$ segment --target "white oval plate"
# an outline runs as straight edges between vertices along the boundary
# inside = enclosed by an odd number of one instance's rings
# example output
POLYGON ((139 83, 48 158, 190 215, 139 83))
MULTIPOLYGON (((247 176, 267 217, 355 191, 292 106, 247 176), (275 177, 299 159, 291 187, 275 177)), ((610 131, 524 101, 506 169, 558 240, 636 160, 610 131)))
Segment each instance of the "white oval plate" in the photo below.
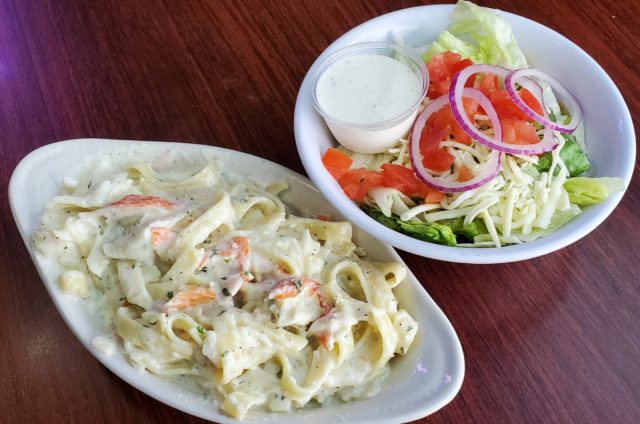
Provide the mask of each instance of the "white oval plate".
MULTIPOLYGON (((22 160, 13 173, 9 187, 9 197, 12 213, 23 240, 46 287, 58 310, 72 331, 89 351, 112 372, 136 388, 166 404, 195 416, 222 423, 235 423, 239 421, 221 414, 216 406, 210 401, 146 372, 140 372, 131 367, 121 353, 107 357, 94 349, 90 341, 99 331, 97 321, 85 302, 75 300, 61 292, 56 283, 56 275, 45 259, 35 252, 30 241, 46 202, 60 192, 63 173, 87 156, 100 152, 115 152, 141 145, 157 154, 171 150, 178 150, 188 155, 197 155, 204 149, 213 153, 234 173, 267 181, 287 179, 291 186, 282 199, 303 213, 328 213, 340 218, 340 214, 329 205, 308 179, 278 164, 247 154, 221 148, 200 145, 162 142, 141 142, 95 139, 80 139, 54 143, 35 150, 22 160)), ((420 324, 420 331, 409 353, 393 363, 392 372, 380 393, 370 399, 286 414, 264 413, 249 414, 247 420, 278 423, 328 423, 340 420, 352 423, 395 423, 414 420, 432 413, 450 402, 460 389, 464 372, 464 363, 461 345, 451 324, 413 275, 409 273, 407 280, 396 289, 399 302, 420 324)), ((372 259, 403 262, 397 253, 390 247, 354 228, 354 238, 372 259)))
MULTIPOLYGON (((326 198, 349 220, 377 238, 403 250, 434 259, 466 263, 503 263, 533 258, 549 253, 575 242, 597 227, 613 210, 622 198, 623 193, 614 194, 601 204, 592 206, 566 225, 549 235, 532 242, 500 248, 464 248, 444 246, 418 240, 389 229, 368 216, 354 203, 344 195, 340 187, 322 165, 321 157, 328 148, 336 144, 321 116, 315 111, 310 96, 312 77, 320 63, 335 50, 356 43, 368 41, 380 41, 393 42, 396 35, 401 37, 407 46, 424 46, 437 38, 438 34, 450 25, 450 15, 454 5, 437 5, 416 7, 397 11, 370 20, 349 31, 329 46, 312 65, 301 86, 297 99, 294 116, 294 129, 298 151, 307 173, 326 198)), ((592 166, 590 176, 621 177, 627 187, 633 172, 636 151, 634 129, 628 109, 619 91, 604 70, 585 52, 562 35, 540 24, 513 14, 497 11, 513 28, 517 41, 533 65, 547 72, 563 83, 576 97, 583 107, 587 150, 592 166)))

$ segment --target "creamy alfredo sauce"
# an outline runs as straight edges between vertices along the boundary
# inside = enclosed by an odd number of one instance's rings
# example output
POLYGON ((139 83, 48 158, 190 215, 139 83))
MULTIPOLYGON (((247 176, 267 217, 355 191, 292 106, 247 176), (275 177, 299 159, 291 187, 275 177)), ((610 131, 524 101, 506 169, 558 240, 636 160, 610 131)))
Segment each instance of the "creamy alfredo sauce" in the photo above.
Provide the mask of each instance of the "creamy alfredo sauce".
POLYGON ((375 124, 396 118, 409 110, 418 100, 421 94, 421 82, 410 68, 397 60, 386 56, 374 54, 364 54, 358 56, 350 57, 332 64, 320 77, 316 86, 316 96, 319 104, 330 116, 342 121, 357 124, 375 124))
POLYGON ((50 200, 32 240, 40 255, 60 265, 59 287, 67 294, 98 304, 104 327, 92 346, 105 355, 121 351, 134 367, 167 378, 186 377, 220 400, 220 409, 238 419, 254 408, 283 412, 301 408, 311 401, 322 404, 366 398, 378 392, 390 371, 389 360, 408 351, 419 326, 407 312, 399 308, 392 289, 407 276, 401 264, 369 262, 359 257, 349 223, 291 216, 277 195, 287 187, 282 181, 267 185, 221 171, 217 160, 192 161, 170 151, 151 161, 138 161, 135 147, 128 149, 128 159, 97 154, 77 178, 65 183, 65 193, 50 200))

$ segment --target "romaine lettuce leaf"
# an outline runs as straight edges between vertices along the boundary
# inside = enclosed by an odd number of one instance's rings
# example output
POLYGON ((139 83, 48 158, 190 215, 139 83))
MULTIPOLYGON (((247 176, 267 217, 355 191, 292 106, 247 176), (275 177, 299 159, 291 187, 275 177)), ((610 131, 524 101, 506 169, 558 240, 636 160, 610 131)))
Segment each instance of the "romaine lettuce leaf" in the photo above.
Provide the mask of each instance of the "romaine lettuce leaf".
POLYGON ((568 179, 564 184, 564 187, 567 191, 571 202, 580 206, 585 206, 602 202, 611 194, 625 190, 623 181, 619 178, 601 177, 603 178, 576 177, 568 179))
POLYGON ((468 1, 459 1, 453 11, 451 16, 452 24, 448 31, 441 33, 437 40, 429 46, 424 58, 427 62, 434 54, 444 51, 451 50, 466 58, 470 58, 476 63, 488 64, 501 66, 511 69, 524 68, 528 66, 527 60, 516 41, 511 28, 506 21, 492 10, 478 6, 468 1))
POLYGON ((369 207, 362 207, 362 210, 366 213, 371 217, 382 224, 393 230, 401 232, 401 228, 397 221, 399 221, 395 217, 391 216, 389 217, 385 215, 379 210, 375 208, 369 207))
POLYGON ((453 246, 457 245, 456 236, 449 226, 433 222, 425 222, 403 221, 395 216, 389 217, 385 216, 382 212, 375 208, 369 207, 362 207, 363 211, 371 217, 382 224, 394 230, 418 239, 438 244, 453 246))
POLYGON ((455 246, 457 242, 456 236, 451 229, 451 228, 446 225, 434 222, 427 222, 405 221, 398 220, 397 223, 400 225, 402 232, 413 237, 421 240, 444 245, 455 246))
POLYGON ((471 241, 477 236, 483 234, 489 234, 486 226, 482 220, 478 219, 473 220, 470 224, 464 226, 464 217, 459 217, 461 218, 457 218, 439 221, 441 224, 449 226, 454 234, 461 236, 471 241))
MULTIPOLYGON (((566 166, 569 172, 569 177, 575 177, 587 172, 590 168, 590 163, 586 154, 581 147, 574 134, 561 133, 562 137, 564 138, 565 142, 560 152, 560 157, 566 166)), ((548 152, 540 156, 538 163, 536 167, 539 172, 545 172, 549 171, 552 161, 552 153, 548 152)), ((549 118, 553 121, 558 123, 557 115, 553 112, 549 112, 549 118)), ((568 121, 572 118, 567 117, 568 121)), ((554 173, 557 175, 558 170, 554 173)))
MULTIPOLYGON (((569 177, 574 177, 584 173, 590 169, 590 163, 586 155, 572 136, 568 134, 562 134, 565 138, 565 142, 560 152, 560 157, 566 166, 569 172, 569 177)), ((552 161, 552 155, 550 151, 540 156, 540 157, 536 167, 539 172, 546 172, 550 169, 552 161)))

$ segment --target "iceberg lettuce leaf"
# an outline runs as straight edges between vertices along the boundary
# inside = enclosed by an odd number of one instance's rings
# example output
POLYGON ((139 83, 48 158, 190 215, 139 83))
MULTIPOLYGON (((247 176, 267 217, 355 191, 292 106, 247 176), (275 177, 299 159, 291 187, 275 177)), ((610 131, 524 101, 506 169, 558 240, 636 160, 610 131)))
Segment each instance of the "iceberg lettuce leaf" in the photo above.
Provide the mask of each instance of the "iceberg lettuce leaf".
POLYGON ((428 47, 424 59, 428 61, 434 54, 449 50, 453 51, 466 58, 471 58, 475 63, 490 64, 515 69, 528 67, 528 63, 524 54, 517 44, 511 28, 504 19, 492 10, 478 6, 468 1, 458 1, 451 15, 452 24, 448 31, 441 33, 437 40, 428 47))
POLYGON ((603 177, 599 178, 579 177, 569 178, 564 184, 564 188, 568 191, 570 201, 575 204, 581 206, 586 206, 602 202, 610 195, 624 190, 624 182, 619 178, 603 177))
POLYGON ((536 228, 531 232, 527 234, 522 234, 521 230, 517 230, 512 233, 515 236, 522 242, 529 242, 552 233, 565 225, 570 221, 581 213, 582 213, 581 209, 577 205, 573 204, 566 210, 556 210, 554 214, 551 218, 548 227, 545 229, 536 228))
POLYGON ((352 158, 353 162, 350 167, 352 169, 361 168, 365 168, 369 170, 380 171, 383 164, 390 163, 396 158, 393 155, 386 153, 366 154, 354 152, 340 145, 337 148, 352 158))

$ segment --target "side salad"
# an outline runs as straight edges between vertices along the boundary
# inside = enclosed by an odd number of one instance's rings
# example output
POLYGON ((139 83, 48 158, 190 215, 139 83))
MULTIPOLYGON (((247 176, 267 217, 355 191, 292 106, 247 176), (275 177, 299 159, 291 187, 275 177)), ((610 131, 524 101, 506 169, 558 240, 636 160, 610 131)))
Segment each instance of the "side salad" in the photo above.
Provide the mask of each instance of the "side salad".
POLYGON ((557 81, 542 71, 531 67, 518 45, 508 24, 496 13, 467 1, 459 1, 451 16, 452 26, 424 49, 424 59, 429 73, 429 87, 421 110, 408 135, 387 151, 375 154, 356 153, 341 146, 328 149, 322 163, 341 186, 348 197, 358 203, 369 216, 390 228, 421 240, 450 246, 473 247, 497 247, 528 242, 553 232, 581 213, 583 207, 604 201, 611 193, 623 190, 623 181, 617 178, 592 178, 583 175, 591 168, 583 141, 580 106, 571 94, 557 81))

